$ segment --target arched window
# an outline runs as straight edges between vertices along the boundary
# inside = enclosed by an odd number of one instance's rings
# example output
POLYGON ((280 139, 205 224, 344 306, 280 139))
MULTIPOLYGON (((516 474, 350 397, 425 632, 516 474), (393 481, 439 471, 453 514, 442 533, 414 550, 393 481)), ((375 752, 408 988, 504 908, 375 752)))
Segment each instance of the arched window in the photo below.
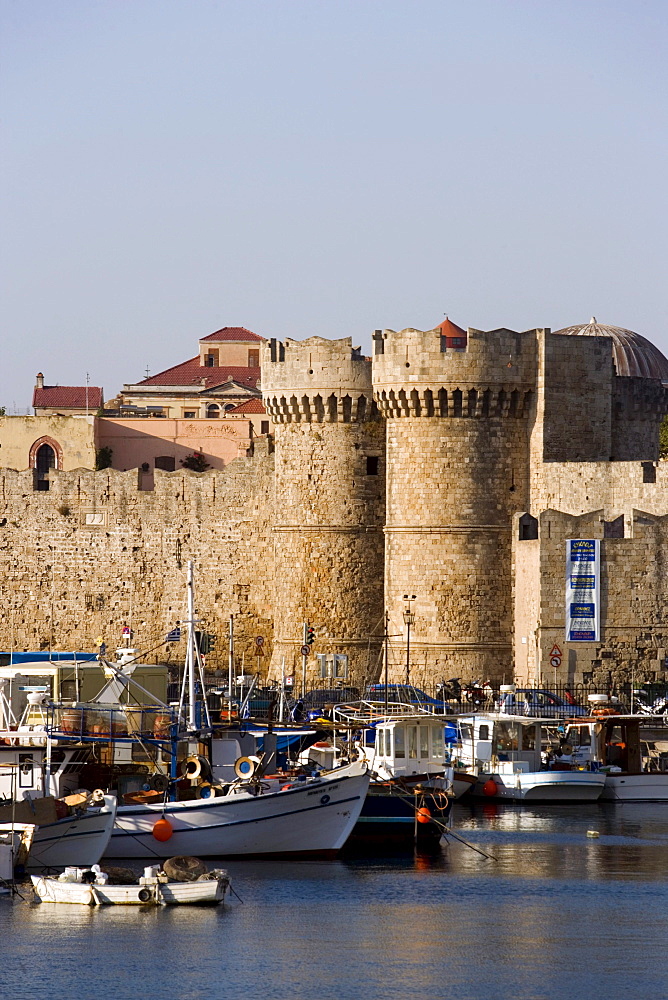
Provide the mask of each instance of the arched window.
POLYGON ((217 404, 213 403, 207 405, 206 414, 207 412, 207 418, 212 419, 219 418, 220 414, 220 408, 217 404))
POLYGON ((49 489, 49 472, 54 469, 63 469, 63 456, 62 449, 56 441, 48 436, 44 436, 35 441, 29 451, 29 465, 35 472, 35 489, 45 491, 49 489))
POLYGON ((56 456, 53 448, 49 444, 45 443, 38 448, 36 455, 35 466, 38 474, 38 478, 43 478, 48 474, 50 470, 56 468, 56 456))

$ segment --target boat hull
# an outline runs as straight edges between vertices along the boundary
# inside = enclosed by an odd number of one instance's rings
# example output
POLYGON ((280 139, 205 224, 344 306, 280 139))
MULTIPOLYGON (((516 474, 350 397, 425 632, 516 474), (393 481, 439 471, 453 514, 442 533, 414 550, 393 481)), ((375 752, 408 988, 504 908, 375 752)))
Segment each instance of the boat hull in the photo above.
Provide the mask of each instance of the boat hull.
POLYGON ((636 802, 668 802, 668 773, 655 773, 623 774, 606 774, 605 783, 602 799, 607 801, 636 802))
POLYGON ((98 863, 107 848, 113 831, 117 808, 116 797, 105 794, 103 806, 89 808, 84 812, 65 817, 53 823, 36 827, 29 855, 25 867, 26 871, 33 871, 45 868, 62 868, 75 865, 85 867, 98 863))
POLYGON ((368 790, 369 776, 365 764, 354 763, 311 782, 300 783, 285 790, 256 795, 245 792, 201 800, 148 805, 120 806, 105 856, 117 858, 166 858, 178 855, 193 855, 199 857, 234 857, 336 852, 344 845, 357 821, 368 790), (162 843, 153 836, 154 823, 164 817, 172 825, 172 835, 162 843))
POLYGON ((452 800, 446 796, 435 797, 426 793, 410 797, 393 787, 391 781, 380 784, 371 784, 359 818, 346 845, 347 850, 371 848, 412 849, 417 846, 419 850, 437 846, 443 834, 443 824, 449 814, 452 800), (416 822, 416 812, 417 808, 426 808, 439 822, 416 822))
POLYGON ((599 772, 577 771, 539 771, 508 774, 490 773, 479 777, 474 794, 478 797, 491 798, 502 798, 518 801, 550 803, 571 802, 596 802, 602 795, 605 782, 605 775, 599 772), (490 795, 486 789, 490 780, 496 785, 496 792, 490 795))
POLYGON ((105 885, 64 882, 48 877, 32 876, 33 888, 42 902, 81 905, 216 905, 223 902, 229 883, 226 878, 212 879, 183 883, 169 883, 151 879, 148 884, 120 885, 105 885))

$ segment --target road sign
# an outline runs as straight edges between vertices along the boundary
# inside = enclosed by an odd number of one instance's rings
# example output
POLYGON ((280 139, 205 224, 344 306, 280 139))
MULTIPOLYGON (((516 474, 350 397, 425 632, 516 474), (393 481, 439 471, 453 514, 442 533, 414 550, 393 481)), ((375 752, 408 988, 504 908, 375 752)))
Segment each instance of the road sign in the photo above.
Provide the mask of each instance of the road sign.
POLYGON ((304 656, 308 656, 310 652, 310 646, 305 644, 301 646, 301 654, 304 656))
POLYGON ((553 668, 557 668, 561 666, 561 657, 556 656, 552 656, 554 657, 551 657, 550 663, 553 668))
POLYGON ((262 647, 264 643, 264 637, 262 636, 257 636, 255 640, 255 642, 258 647, 262 647))
POLYGON ((560 657, 562 656, 562 652, 559 646, 555 644, 552 648, 550 655, 551 657, 555 656, 560 657))

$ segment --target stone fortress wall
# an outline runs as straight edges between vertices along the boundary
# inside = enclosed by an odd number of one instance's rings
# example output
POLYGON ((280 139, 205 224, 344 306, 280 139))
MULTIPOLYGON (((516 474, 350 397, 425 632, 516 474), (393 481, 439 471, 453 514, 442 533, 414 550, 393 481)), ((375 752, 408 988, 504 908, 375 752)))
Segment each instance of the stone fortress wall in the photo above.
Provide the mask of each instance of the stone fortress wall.
MULTIPOLYGON (((380 676, 384 611, 389 614, 390 680, 405 679, 404 595, 414 595, 410 677, 415 684, 448 678, 508 680, 514 671, 527 681, 577 681, 642 672, 661 678, 668 646, 663 566, 667 560, 668 470, 657 459, 657 425, 668 405, 661 381, 615 375, 608 337, 568 337, 547 331, 468 330, 466 348, 452 350, 436 330, 375 331, 373 359, 364 358, 349 339, 268 342, 262 347, 263 396, 276 433, 221 471, 156 473, 152 490, 139 481, 137 470, 92 472, 66 464, 49 476, 49 491, 37 491, 32 472, 0 471, 0 571, 5 582, 0 649, 91 648, 99 635, 113 648, 125 623, 133 625, 135 645, 148 650, 182 617, 187 559, 194 559, 199 610, 219 640, 208 666, 227 671, 226 624, 234 613, 238 671, 293 676, 299 688, 303 622, 311 623, 317 635, 312 653, 347 655, 350 682, 359 684, 380 676), (599 643, 563 644, 565 539, 601 537, 603 629, 599 643), (555 642, 564 648, 558 676, 547 667, 555 642), (264 638, 260 661, 255 637, 264 638)), ((307 687, 328 685, 313 654, 308 658, 307 687)), ((180 659, 183 648, 170 646, 163 656, 180 659)))

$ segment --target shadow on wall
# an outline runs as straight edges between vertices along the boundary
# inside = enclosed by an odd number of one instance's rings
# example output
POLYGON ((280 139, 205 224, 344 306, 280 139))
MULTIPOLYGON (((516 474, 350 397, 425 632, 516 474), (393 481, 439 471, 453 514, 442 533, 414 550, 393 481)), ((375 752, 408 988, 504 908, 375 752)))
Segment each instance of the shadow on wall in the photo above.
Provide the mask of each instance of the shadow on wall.
POLYGON ((221 470, 235 458, 246 455, 252 443, 249 422, 241 421, 228 425, 220 421, 166 421, 162 419, 157 428, 147 427, 145 421, 124 421, 100 420, 98 448, 110 448, 112 452, 111 467, 121 471, 136 468, 145 474, 152 473, 154 468, 166 471, 177 471, 189 467, 192 471, 221 470))

